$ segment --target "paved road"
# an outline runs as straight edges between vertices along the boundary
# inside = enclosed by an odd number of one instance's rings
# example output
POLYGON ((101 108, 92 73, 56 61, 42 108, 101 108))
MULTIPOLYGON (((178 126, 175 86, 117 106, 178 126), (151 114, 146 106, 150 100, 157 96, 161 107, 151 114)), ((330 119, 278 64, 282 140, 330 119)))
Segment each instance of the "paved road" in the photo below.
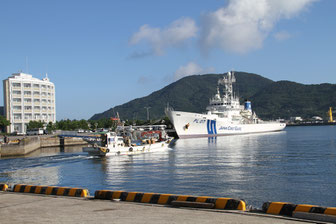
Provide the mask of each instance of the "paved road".
POLYGON ((137 223, 152 224, 177 223, 189 223, 194 224, 199 223, 203 224, 226 223, 254 223, 258 224, 269 223, 308 223, 284 218, 275 218, 274 216, 260 215, 243 212, 234 212, 228 211, 192 209, 167 207, 158 205, 133 203, 129 202, 115 202, 104 200, 97 200, 78 198, 38 195, 6 192, 0 192, 0 216, 1 223, 91 223, 137 223))

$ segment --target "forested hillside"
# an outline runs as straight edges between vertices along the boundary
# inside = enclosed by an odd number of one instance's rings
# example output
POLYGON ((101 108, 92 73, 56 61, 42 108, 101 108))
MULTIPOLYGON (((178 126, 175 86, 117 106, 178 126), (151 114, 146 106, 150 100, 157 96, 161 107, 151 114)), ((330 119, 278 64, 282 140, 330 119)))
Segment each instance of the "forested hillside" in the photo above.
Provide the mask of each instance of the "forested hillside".
MULTIPOLYGON (((252 100, 252 107, 259 117, 265 119, 288 118, 292 116, 299 116, 307 118, 317 115, 325 118, 328 107, 336 105, 336 84, 307 85, 286 81, 281 81, 275 82, 256 74, 241 72, 235 72, 237 82, 234 86, 235 92, 239 95, 242 103, 246 99, 252 100)), ((146 109, 143 107, 150 107, 150 119, 156 119, 164 116, 164 109, 168 103, 176 110, 195 112, 204 112, 209 102, 209 98, 215 94, 218 80, 224 74, 208 74, 204 75, 194 75, 183 78, 145 97, 139 98, 94 115, 91 119, 94 120, 105 118, 114 117, 117 111, 122 119, 135 120, 135 119, 146 120, 146 109)))

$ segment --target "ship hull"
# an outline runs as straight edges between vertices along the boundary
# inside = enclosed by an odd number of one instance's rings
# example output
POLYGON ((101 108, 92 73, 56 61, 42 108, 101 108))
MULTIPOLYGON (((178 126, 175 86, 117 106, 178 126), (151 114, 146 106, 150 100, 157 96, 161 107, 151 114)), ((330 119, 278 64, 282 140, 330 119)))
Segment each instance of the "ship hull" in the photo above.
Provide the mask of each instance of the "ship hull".
POLYGON ((97 146, 85 147, 83 148, 83 152, 87 152, 89 155, 94 156, 116 156, 129 155, 129 156, 133 155, 142 154, 146 153, 163 151, 168 149, 169 145, 172 140, 172 138, 171 138, 166 141, 159 142, 151 144, 147 144, 138 146, 134 146, 126 147, 127 146, 121 147, 114 147, 111 145, 107 148, 97 146))
POLYGON ((192 113, 179 111, 167 111, 167 115, 173 124, 179 138, 211 137, 216 136, 237 135, 255 133, 260 133, 280 131, 286 127, 286 124, 277 122, 268 122, 248 124, 236 124, 228 121, 224 118, 220 118, 216 115, 209 115, 196 113, 192 113))

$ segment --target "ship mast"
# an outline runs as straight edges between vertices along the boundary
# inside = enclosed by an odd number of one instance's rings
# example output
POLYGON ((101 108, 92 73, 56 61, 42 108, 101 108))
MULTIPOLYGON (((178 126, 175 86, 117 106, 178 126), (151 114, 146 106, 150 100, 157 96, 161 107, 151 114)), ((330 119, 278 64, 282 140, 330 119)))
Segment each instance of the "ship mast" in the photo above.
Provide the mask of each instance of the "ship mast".
POLYGON ((233 70, 232 72, 228 72, 226 76, 223 77, 223 79, 218 80, 218 84, 220 84, 224 85, 224 100, 229 103, 230 103, 234 100, 233 89, 233 83, 236 82, 236 79, 234 75, 234 74, 233 70))

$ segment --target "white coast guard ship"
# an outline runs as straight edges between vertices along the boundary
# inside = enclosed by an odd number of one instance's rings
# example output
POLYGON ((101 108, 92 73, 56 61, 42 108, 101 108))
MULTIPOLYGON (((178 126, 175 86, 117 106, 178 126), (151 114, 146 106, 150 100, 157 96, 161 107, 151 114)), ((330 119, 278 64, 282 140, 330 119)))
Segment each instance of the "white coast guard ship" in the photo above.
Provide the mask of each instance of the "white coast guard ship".
POLYGON ((246 101, 244 105, 240 105, 239 98, 233 91, 233 85, 236 81, 236 79, 233 72, 228 72, 223 78, 218 80, 217 93, 210 100, 210 105, 206 108, 207 112, 204 114, 178 111, 174 111, 171 107, 166 109, 166 113, 173 124, 179 138, 201 137, 205 137, 240 134, 257 133, 280 131, 285 128, 286 124, 274 121, 263 121, 257 117, 257 115, 252 110, 250 101, 246 101), (219 89, 220 84, 224 86, 223 92, 221 95, 219 89))

